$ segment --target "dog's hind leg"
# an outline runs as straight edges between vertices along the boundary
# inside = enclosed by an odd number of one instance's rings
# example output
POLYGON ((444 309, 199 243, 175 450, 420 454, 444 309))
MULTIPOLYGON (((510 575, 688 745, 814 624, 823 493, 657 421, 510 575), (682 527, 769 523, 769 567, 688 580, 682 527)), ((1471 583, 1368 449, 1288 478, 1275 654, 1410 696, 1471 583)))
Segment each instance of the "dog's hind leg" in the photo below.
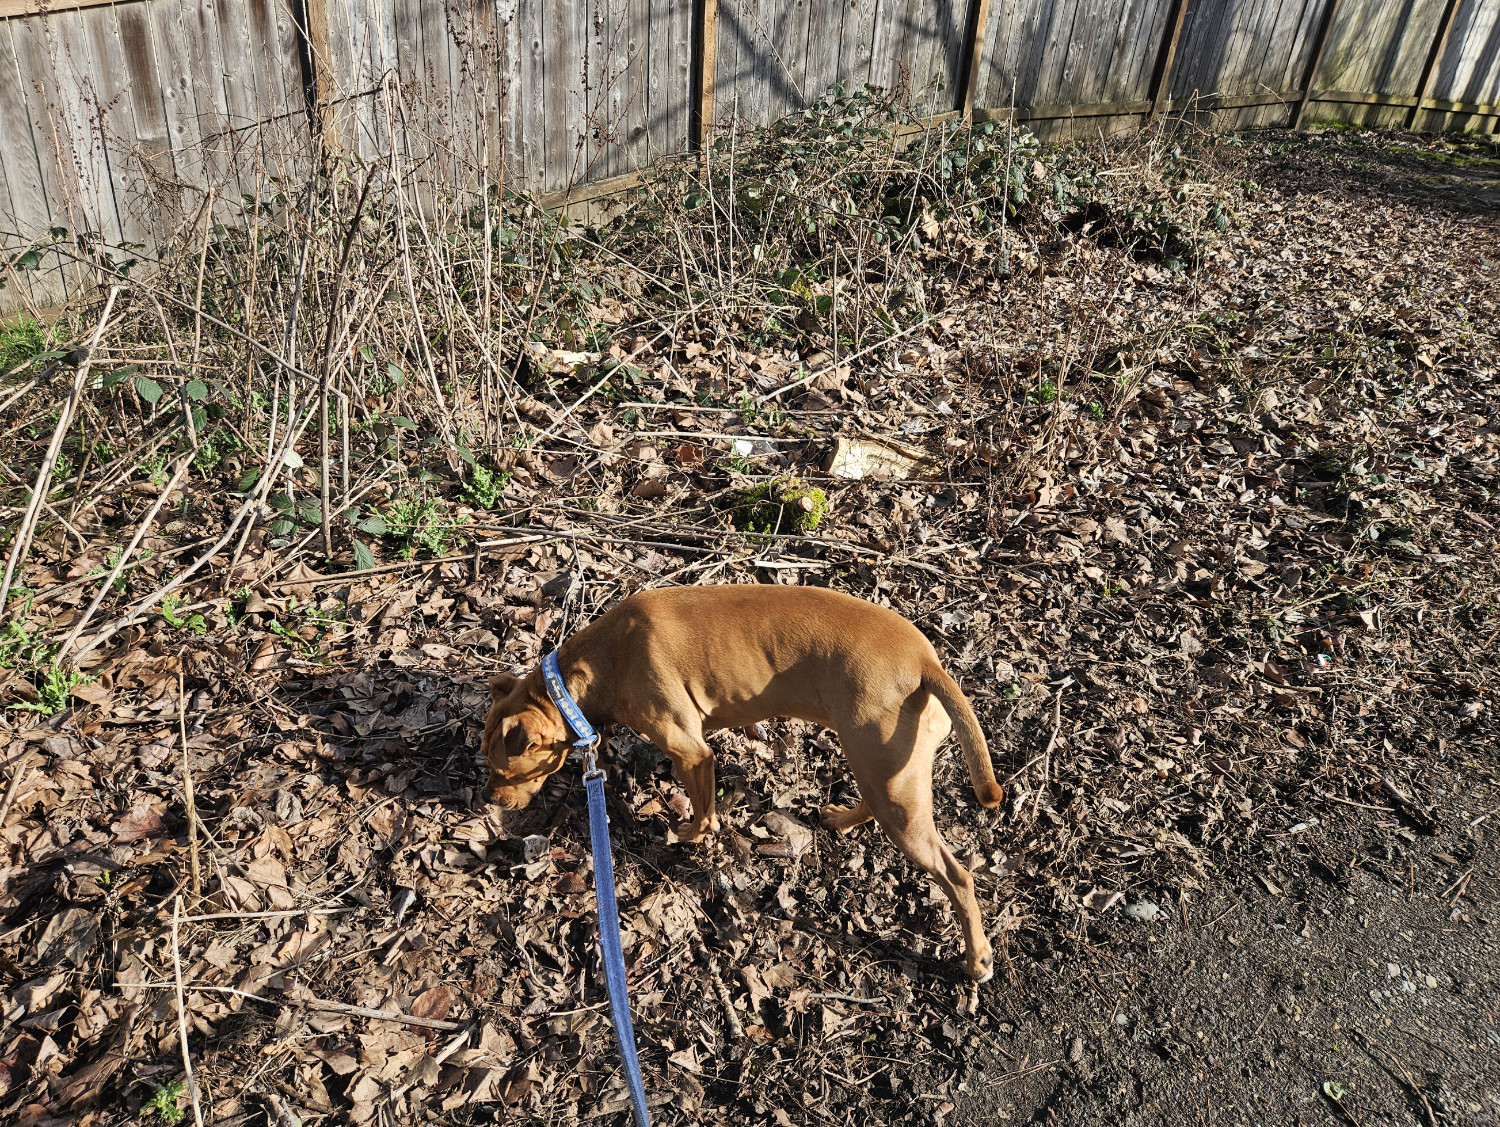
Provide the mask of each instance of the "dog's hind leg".
POLYGON ((967 973, 980 983, 989 979, 993 970, 993 951, 986 934, 975 894, 973 877, 959 862, 935 826, 932 807, 932 770, 935 751, 950 729, 950 722, 937 701, 920 694, 923 700, 909 699, 902 707, 896 730, 887 740, 853 733, 844 739, 846 754, 862 795, 861 808, 866 806, 900 851, 934 878, 952 903, 965 935, 967 973))

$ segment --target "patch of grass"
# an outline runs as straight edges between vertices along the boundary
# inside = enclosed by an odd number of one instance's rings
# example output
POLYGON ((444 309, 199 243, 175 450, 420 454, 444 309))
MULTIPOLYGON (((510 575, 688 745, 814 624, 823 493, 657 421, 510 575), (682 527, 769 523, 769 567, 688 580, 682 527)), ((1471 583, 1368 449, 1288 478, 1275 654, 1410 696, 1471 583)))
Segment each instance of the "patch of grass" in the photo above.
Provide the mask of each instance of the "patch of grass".
POLYGON ((735 526, 742 531, 773 534, 782 533, 808 533, 817 529, 826 513, 828 503, 826 494, 822 489, 803 485, 796 477, 783 480, 764 483, 741 493, 732 510, 735 526))
POLYGON ((0 375, 7 374, 46 349, 46 328, 28 316, 24 315, 14 323, 0 328, 0 375))

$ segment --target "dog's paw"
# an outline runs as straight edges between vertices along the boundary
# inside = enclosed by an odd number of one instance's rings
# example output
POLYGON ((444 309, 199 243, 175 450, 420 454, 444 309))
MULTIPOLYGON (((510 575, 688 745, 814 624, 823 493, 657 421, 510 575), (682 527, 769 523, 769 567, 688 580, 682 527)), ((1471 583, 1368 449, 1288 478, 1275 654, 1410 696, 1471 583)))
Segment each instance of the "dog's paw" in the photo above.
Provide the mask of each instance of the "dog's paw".
POLYGON ((845 833, 857 826, 871 819, 872 815, 865 803, 863 801, 852 807, 832 805, 823 807, 821 811, 821 822, 824 827, 836 832, 845 833))
POLYGON ((678 841, 683 843, 694 844, 702 841, 708 835, 708 827, 699 825, 690 821, 684 821, 672 827, 672 832, 678 841))
POLYGON ((988 948, 976 956, 971 956, 968 960, 968 974, 978 983, 985 983, 993 977, 993 950, 988 948))

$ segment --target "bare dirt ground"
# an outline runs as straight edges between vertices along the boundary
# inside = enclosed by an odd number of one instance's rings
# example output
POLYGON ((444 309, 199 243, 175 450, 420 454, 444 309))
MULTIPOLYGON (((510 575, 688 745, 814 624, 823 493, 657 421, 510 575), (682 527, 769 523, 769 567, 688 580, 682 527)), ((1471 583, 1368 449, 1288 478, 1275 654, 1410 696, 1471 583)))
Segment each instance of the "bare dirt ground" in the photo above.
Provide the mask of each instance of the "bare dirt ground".
MULTIPOLYGON (((617 732, 610 788, 621 907, 642 1061, 658 1123, 1493 1124, 1500 1121, 1500 891, 1495 854, 1500 788, 1496 718, 1500 257, 1499 156, 1487 140, 1330 132, 1180 140, 1179 147, 1027 153, 1041 197, 1064 172, 1097 194, 984 236, 936 207, 914 221, 930 322, 886 350, 850 360, 767 407, 752 398, 828 361, 813 299, 798 352, 761 323, 620 348, 652 375, 566 412, 596 381, 559 347, 539 359, 524 408, 535 443, 495 459, 504 492, 483 505, 455 479, 377 484, 363 503, 387 521, 413 496, 441 515, 408 536, 412 561, 375 533, 377 556, 311 566, 268 509, 231 587, 119 631, 53 699, 42 638, 67 633, 115 541, 162 486, 119 500, 114 518, 40 537, 0 678, 6 769, 0 896, 0 1121, 33 1126, 191 1118, 183 1059, 193 1062, 205 1120, 221 1124, 628 1121, 594 941, 586 812, 576 769, 565 768, 521 814, 485 805, 477 752, 489 671, 522 668, 628 590, 668 582, 801 582, 834 585, 896 607, 927 632, 979 711, 1009 797, 997 816, 977 807, 951 745, 938 765, 938 823, 976 875, 1002 965, 977 992, 962 978, 959 937, 944 898, 870 827, 839 839, 816 826, 817 807, 850 788, 828 735, 790 722, 718 737, 725 832, 702 848, 666 840, 684 798, 655 749, 617 732), (831 476, 829 457, 875 440, 916 463, 908 480, 831 476), (815 529, 793 497, 769 533, 736 517, 792 478, 827 507, 815 529), (1113 174, 1165 177, 1157 203, 1108 195, 1113 174), (1153 207, 1199 209, 1152 245, 1153 207)), ((232 502, 201 492, 145 543, 159 560, 225 523, 232 502)), ((4 439, 17 464, 38 458, 50 431, 10 417, 4 439)))

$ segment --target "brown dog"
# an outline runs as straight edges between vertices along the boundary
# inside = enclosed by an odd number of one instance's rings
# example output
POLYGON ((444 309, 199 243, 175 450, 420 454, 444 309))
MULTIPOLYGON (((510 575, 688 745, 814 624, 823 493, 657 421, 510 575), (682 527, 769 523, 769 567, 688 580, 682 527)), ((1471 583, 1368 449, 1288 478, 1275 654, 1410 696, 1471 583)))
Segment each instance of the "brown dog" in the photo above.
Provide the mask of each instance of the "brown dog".
MULTIPOLYGON (((932 776, 935 750, 955 725, 976 794, 983 805, 995 808, 1003 799, 976 716, 954 680, 942 669, 932 645, 910 622, 888 609, 828 589, 765 585, 663 588, 632 595, 562 644, 559 654, 560 673, 584 715, 598 730, 623 723, 653 741, 671 761, 692 802, 692 819, 675 830, 681 839, 694 842, 716 826, 714 758, 704 732, 746 726, 771 717, 792 717, 825 725, 837 731, 862 798, 854 808, 825 807, 823 824, 841 833, 874 818, 905 855, 932 875, 956 907, 964 930, 969 975, 982 982, 992 973, 992 949, 984 931, 969 872, 956 859, 932 821, 932 776)), ((568 757, 574 735, 550 699, 539 667, 523 679, 500 673, 489 682, 493 697, 482 745, 490 771, 487 796, 512 809, 522 808, 568 757)))

